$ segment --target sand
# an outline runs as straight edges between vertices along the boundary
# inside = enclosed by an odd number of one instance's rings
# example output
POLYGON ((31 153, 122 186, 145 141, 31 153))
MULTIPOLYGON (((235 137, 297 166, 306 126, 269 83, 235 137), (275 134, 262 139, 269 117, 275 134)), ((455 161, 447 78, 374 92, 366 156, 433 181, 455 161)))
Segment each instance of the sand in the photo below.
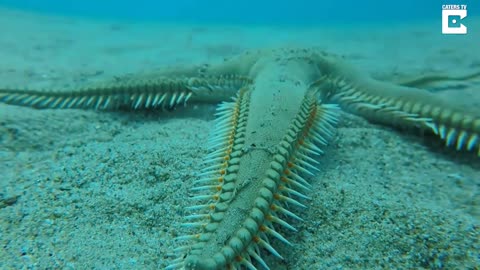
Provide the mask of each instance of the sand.
MULTIPOLYGON (((0 269, 158 269, 167 266, 174 246, 174 237, 182 233, 181 224, 189 192, 206 151, 205 143, 212 128, 214 106, 193 106, 175 113, 145 112, 102 112, 75 110, 36 110, 0 104, 0 269)), ((311 180, 313 187, 307 209, 295 211, 306 221, 292 223, 299 232, 287 234, 294 247, 274 243, 286 260, 280 261, 267 254, 265 258, 274 269, 478 269, 480 264, 480 165, 478 158, 443 149, 425 137, 369 123, 358 117, 344 113, 335 138, 321 159, 321 172, 311 180)), ((346 56, 352 63, 379 78, 393 79, 400 76, 437 72, 458 74, 480 68, 478 48, 479 32, 461 36, 442 36, 439 21, 412 25, 389 25, 327 26, 304 29, 290 28, 195 25, 165 25, 126 23, 46 16, 0 9, 0 86, 55 88, 86 84, 115 76, 153 70, 170 65, 182 66, 217 61, 245 50, 262 47, 300 46, 317 47, 346 56)), ((448 98, 466 97, 465 106, 480 105, 479 83, 438 92, 448 98)))

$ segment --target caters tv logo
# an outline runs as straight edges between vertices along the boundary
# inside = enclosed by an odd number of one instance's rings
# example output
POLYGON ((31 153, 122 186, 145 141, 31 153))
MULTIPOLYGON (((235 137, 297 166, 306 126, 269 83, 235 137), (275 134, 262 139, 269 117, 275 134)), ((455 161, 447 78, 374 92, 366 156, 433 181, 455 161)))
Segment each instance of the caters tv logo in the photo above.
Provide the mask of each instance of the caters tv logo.
POLYGON ((467 28, 463 23, 462 25, 462 21, 467 15, 467 5, 442 5, 442 34, 467 34, 467 28))

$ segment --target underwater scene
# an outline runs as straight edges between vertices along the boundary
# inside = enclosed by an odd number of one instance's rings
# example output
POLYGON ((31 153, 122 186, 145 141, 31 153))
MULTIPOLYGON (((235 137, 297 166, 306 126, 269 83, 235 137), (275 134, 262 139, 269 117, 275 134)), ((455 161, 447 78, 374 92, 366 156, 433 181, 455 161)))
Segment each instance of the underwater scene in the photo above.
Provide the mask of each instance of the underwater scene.
POLYGON ((480 269, 480 2, 471 0, 408 1, 251 1, 189 0, 167 1, 120 1, 0 0, 0 269, 186 269, 191 270, 254 269, 480 269))

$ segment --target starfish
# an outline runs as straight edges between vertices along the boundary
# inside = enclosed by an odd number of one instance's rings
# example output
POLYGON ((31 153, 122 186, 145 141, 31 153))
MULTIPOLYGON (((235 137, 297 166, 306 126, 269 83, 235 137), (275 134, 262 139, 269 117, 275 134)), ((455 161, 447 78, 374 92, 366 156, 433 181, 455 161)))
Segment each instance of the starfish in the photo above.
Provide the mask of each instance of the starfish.
POLYGON ((312 188, 309 178, 319 171, 319 156, 323 154, 328 143, 334 137, 341 110, 353 113, 373 122, 419 131, 443 142, 448 147, 480 156, 480 112, 439 98, 435 94, 419 87, 448 80, 468 80, 479 77, 480 72, 462 76, 426 76, 408 79, 396 84, 377 80, 351 66, 341 57, 314 49, 288 48, 251 51, 216 64, 165 70, 153 74, 133 76, 90 85, 73 90, 34 90, 0 89, 0 103, 41 109, 162 110, 174 111, 180 107, 204 103, 217 105, 215 127, 208 142, 208 152, 191 190, 192 205, 188 207, 184 222, 185 234, 177 237, 178 245, 173 251, 176 257, 168 264, 167 269, 270 269, 264 257, 265 251, 282 261, 283 257, 274 244, 280 242, 287 246, 292 244, 285 235, 285 230, 298 231, 292 224, 303 219, 294 211, 306 207, 304 201, 309 199, 312 188))

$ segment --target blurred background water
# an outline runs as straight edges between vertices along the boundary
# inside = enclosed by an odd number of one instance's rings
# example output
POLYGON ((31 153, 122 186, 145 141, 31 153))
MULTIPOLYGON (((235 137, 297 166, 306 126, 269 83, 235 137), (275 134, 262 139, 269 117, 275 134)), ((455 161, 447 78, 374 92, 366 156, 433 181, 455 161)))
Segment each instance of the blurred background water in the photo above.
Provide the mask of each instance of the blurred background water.
POLYGON ((399 1, 377 0, 362 1, 352 0, 270 0, 266 1, 254 0, 231 1, 225 0, 176 0, 172 1, 138 0, 85 0, 81 1, 65 0, 0 0, 0 6, 61 15, 86 17, 98 19, 108 19, 186 23, 266 24, 271 25, 287 24, 292 25, 312 25, 338 23, 350 24, 360 22, 375 23, 392 22, 440 20, 442 4, 468 4, 468 17, 480 16, 480 1, 476 0, 409 0, 399 1))

